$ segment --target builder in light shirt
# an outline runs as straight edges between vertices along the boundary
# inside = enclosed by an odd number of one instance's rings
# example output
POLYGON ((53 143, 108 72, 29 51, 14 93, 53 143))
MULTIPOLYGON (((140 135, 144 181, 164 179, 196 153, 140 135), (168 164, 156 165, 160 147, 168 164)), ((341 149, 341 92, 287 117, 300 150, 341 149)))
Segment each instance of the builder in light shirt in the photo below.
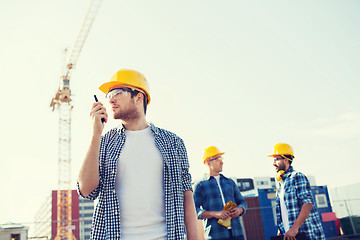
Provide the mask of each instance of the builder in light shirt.
POLYGON ((225 153, 220 151, 216 146, 207 147, 204 152, 203 161, 209 169, 209 175, 208 179, 198 182, 194 189, 194 198, 196 210, 198 215, 198 219, 207 219, 206 228, 210 227, 209 238, 214 240, 218 239, 227 240, 225 239, 239 240, 243 240, 244 236, 240 221, 240 217, 245 213, 247 207, 247 203, 241 194, 237 186, 233 180, 225 177, 224 175, 220 174, 223 169, 223 155, 225 153), (225 205, 230 200, 238 206, 229 211, 223 210, 225 205), (229 227, 219 224, 218 220, 223 219, 224 220, 231 216, 231 223, 229 227))
POLYGON ((127 69, 121 69, 113 75, 110 81, 101 85, 99 89, 105 93, 110 105, 114 119, 121 119, 121 126, 112 129, 102 136, 104 125, 108 119, 108 115, 103 104, 99 102, 94 103, 90 113, 93 123, 93 132, 90 146, 80 170, 78 181, 78 191, 82 196, 92 200, 98 199, 93 219, 91 239, 101 240, 106 239, 124 239, 135 240, 139 239, 180 240, 187 236, 187 239, 197 239, 197 223, 192 191, 187 154, 185 146, 181 138, 166 130, 157 127, 147 122, 145 118, 147 107, 150 102, 150 93, 147 79, 139 72, 127 69))

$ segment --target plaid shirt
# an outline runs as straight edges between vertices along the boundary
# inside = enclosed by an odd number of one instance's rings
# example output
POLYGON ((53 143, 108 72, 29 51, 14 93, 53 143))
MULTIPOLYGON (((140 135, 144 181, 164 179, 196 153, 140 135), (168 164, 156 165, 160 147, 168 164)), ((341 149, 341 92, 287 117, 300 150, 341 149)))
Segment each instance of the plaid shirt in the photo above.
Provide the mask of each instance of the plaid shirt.
MULTIPOLYGON (((314 204, 309 215, 305 221, 299 229, 299 232, 303 232, 306 233, 307 239, 311 239, 316 240, 325 239, 325 237, 320 219, 315 201, 311 191, 310 184, 306 176, 300 172, 294 171, 292 165, 282 177, 282 181, 278 185, 278 190, 283 183, 285 192, 284 199, 288 212, 289 223, 290 229, 297 218, 304 203, 310 203, 314 204)), ((277 194, 276 201, 277 223, 281 234, 285 234, 285 232, 281 217, 280 202, 279 196, 277 194)))
MULTIPOLYGON (((194 200, 197 213, 198 219, 202 219, 202 215, 204 211, 222 211, 224 206, 219 188, 217 182, 215 178, 211 176, 208 180, 200 181, 194 188, 194 200)), ((234 181, 220 174, 220 183, 224 198, 225 202, 232 201, 238 205, 236 206, 241 206, 244 210, 243 214, 246 212, 247 204, 234 181)), ((211 226, 209 236, 213 239, 221 239, 230 238, 229 232, 227 228, 223 226, 218 223, 218 219, 214 218, 209 218, 211 219, 207 219, 207 223, 206 227, 211 226)), ((235 238, 243 235, 243 232, 240 221, 240 217, 231 219, 231 226, 232 234, 235 238)))
MULTIPOLYGON (((112 240, 117 239, 121 239, 121 214, 119 211, 119 202, 115 190, 115 184, 117 164, 122 148, 125 142, 125 128, 114 128, 101 137, 101 142, 99 154, 99 171, 100 179, 98 187, 86 198, 92 200, 99 199, 94 213, 92 226, 91 239, 108 239, 112 240)), ((182 139, 170 132, 150 124, 150 126, 155 138, 155 145, 159 150, 163 158, 164 164, 164 187, 167 234, 167 238, 176 240, 183 239, 185 234, 183 199, 183 192, 187 190, 192 190, 190 173, 188 172, 189 166, 186 149, 182 139)), ((81 196, 79 188, 78 191, 81 196)))

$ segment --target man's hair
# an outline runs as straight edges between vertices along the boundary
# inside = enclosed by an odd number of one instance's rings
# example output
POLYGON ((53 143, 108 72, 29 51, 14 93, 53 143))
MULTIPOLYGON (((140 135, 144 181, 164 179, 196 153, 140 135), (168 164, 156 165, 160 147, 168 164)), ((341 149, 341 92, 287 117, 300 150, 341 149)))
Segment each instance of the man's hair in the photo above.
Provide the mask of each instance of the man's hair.
POLYGON ((131 93, 131 98, 135 98, 133 97, 137 96, 138 93, 141 93, 143 96, 143 101, 144 113, 146 116, 147 106, 147 101, 148 103, 147 96, 145 94, 137 90, 133 90, 131 93))

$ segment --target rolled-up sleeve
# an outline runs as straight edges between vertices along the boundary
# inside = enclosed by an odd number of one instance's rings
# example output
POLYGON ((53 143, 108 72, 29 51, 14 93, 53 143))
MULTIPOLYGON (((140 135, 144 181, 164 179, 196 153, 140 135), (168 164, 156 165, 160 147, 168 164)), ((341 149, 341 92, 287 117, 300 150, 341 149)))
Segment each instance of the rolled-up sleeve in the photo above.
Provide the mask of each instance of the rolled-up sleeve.
POLYGON ((183 190, 184 192, 188 190, 193 190, 192 187, 191 183, 192 179, 191 175, 189 171, 189 163, 186 148, 182 139, 179 139, 178 146, 177 150, 178 148, 179 161, 181 169, 182 185, 183 190))
POLYGON ((91 200, 95 200, 98 196, 100 192, 101 187, 100 184, 87 196, 84 196, 81 192, 79 186, 79 182, 77 182, 77 191, 79 195, 80 196, 87 199, 91 200))
POLYGON ((296 192, 297 196, 301 201, 303 204, 306 203, 314 203, 314 199, 312 194, 310 184, 306 176, 303 174, 299 172, 298 172, 295 177, 296 188, 296 192))
POLYGON ((202 208, 202 204, 201 183, 199 183, 195 185, 194 190, 194 195, 193 193, 195 207, 196 209, 198 219, 202 219, 202 214, 206 211, 202 208))

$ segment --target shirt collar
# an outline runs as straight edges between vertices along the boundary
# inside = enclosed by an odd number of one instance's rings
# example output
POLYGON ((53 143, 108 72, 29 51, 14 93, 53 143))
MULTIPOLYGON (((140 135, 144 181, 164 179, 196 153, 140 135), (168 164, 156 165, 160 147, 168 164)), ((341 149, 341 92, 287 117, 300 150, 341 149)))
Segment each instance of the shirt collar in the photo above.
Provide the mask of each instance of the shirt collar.
POLYGON ((294 171, 292 166, 291 165, 282 177, 283 180, 290 176, 293 171, 294 171))
POLYGON ((154 126, 154 124, 150 122, 150 128, 154 134, 155 135, 159 134, 159 129, 158 128, 154 126))
MULTIPOLYGON (((208 180, 215 179, 215 177, 208 175, 207 175, 205 180, 208 180)), ((220 179, 224 177, 222 174, 218 174, 220 175, 220 179)))
MULTIPOLYGON (((159 129, 158 128, 154 126, 154 124, 150 122, 150 128, 154 134, 155 135, 157 135, 159 133, 159 129)), ((125 128, 122 123, 118 128, 117 130, 119 134, 124 134, 126 129, 125 128)))

